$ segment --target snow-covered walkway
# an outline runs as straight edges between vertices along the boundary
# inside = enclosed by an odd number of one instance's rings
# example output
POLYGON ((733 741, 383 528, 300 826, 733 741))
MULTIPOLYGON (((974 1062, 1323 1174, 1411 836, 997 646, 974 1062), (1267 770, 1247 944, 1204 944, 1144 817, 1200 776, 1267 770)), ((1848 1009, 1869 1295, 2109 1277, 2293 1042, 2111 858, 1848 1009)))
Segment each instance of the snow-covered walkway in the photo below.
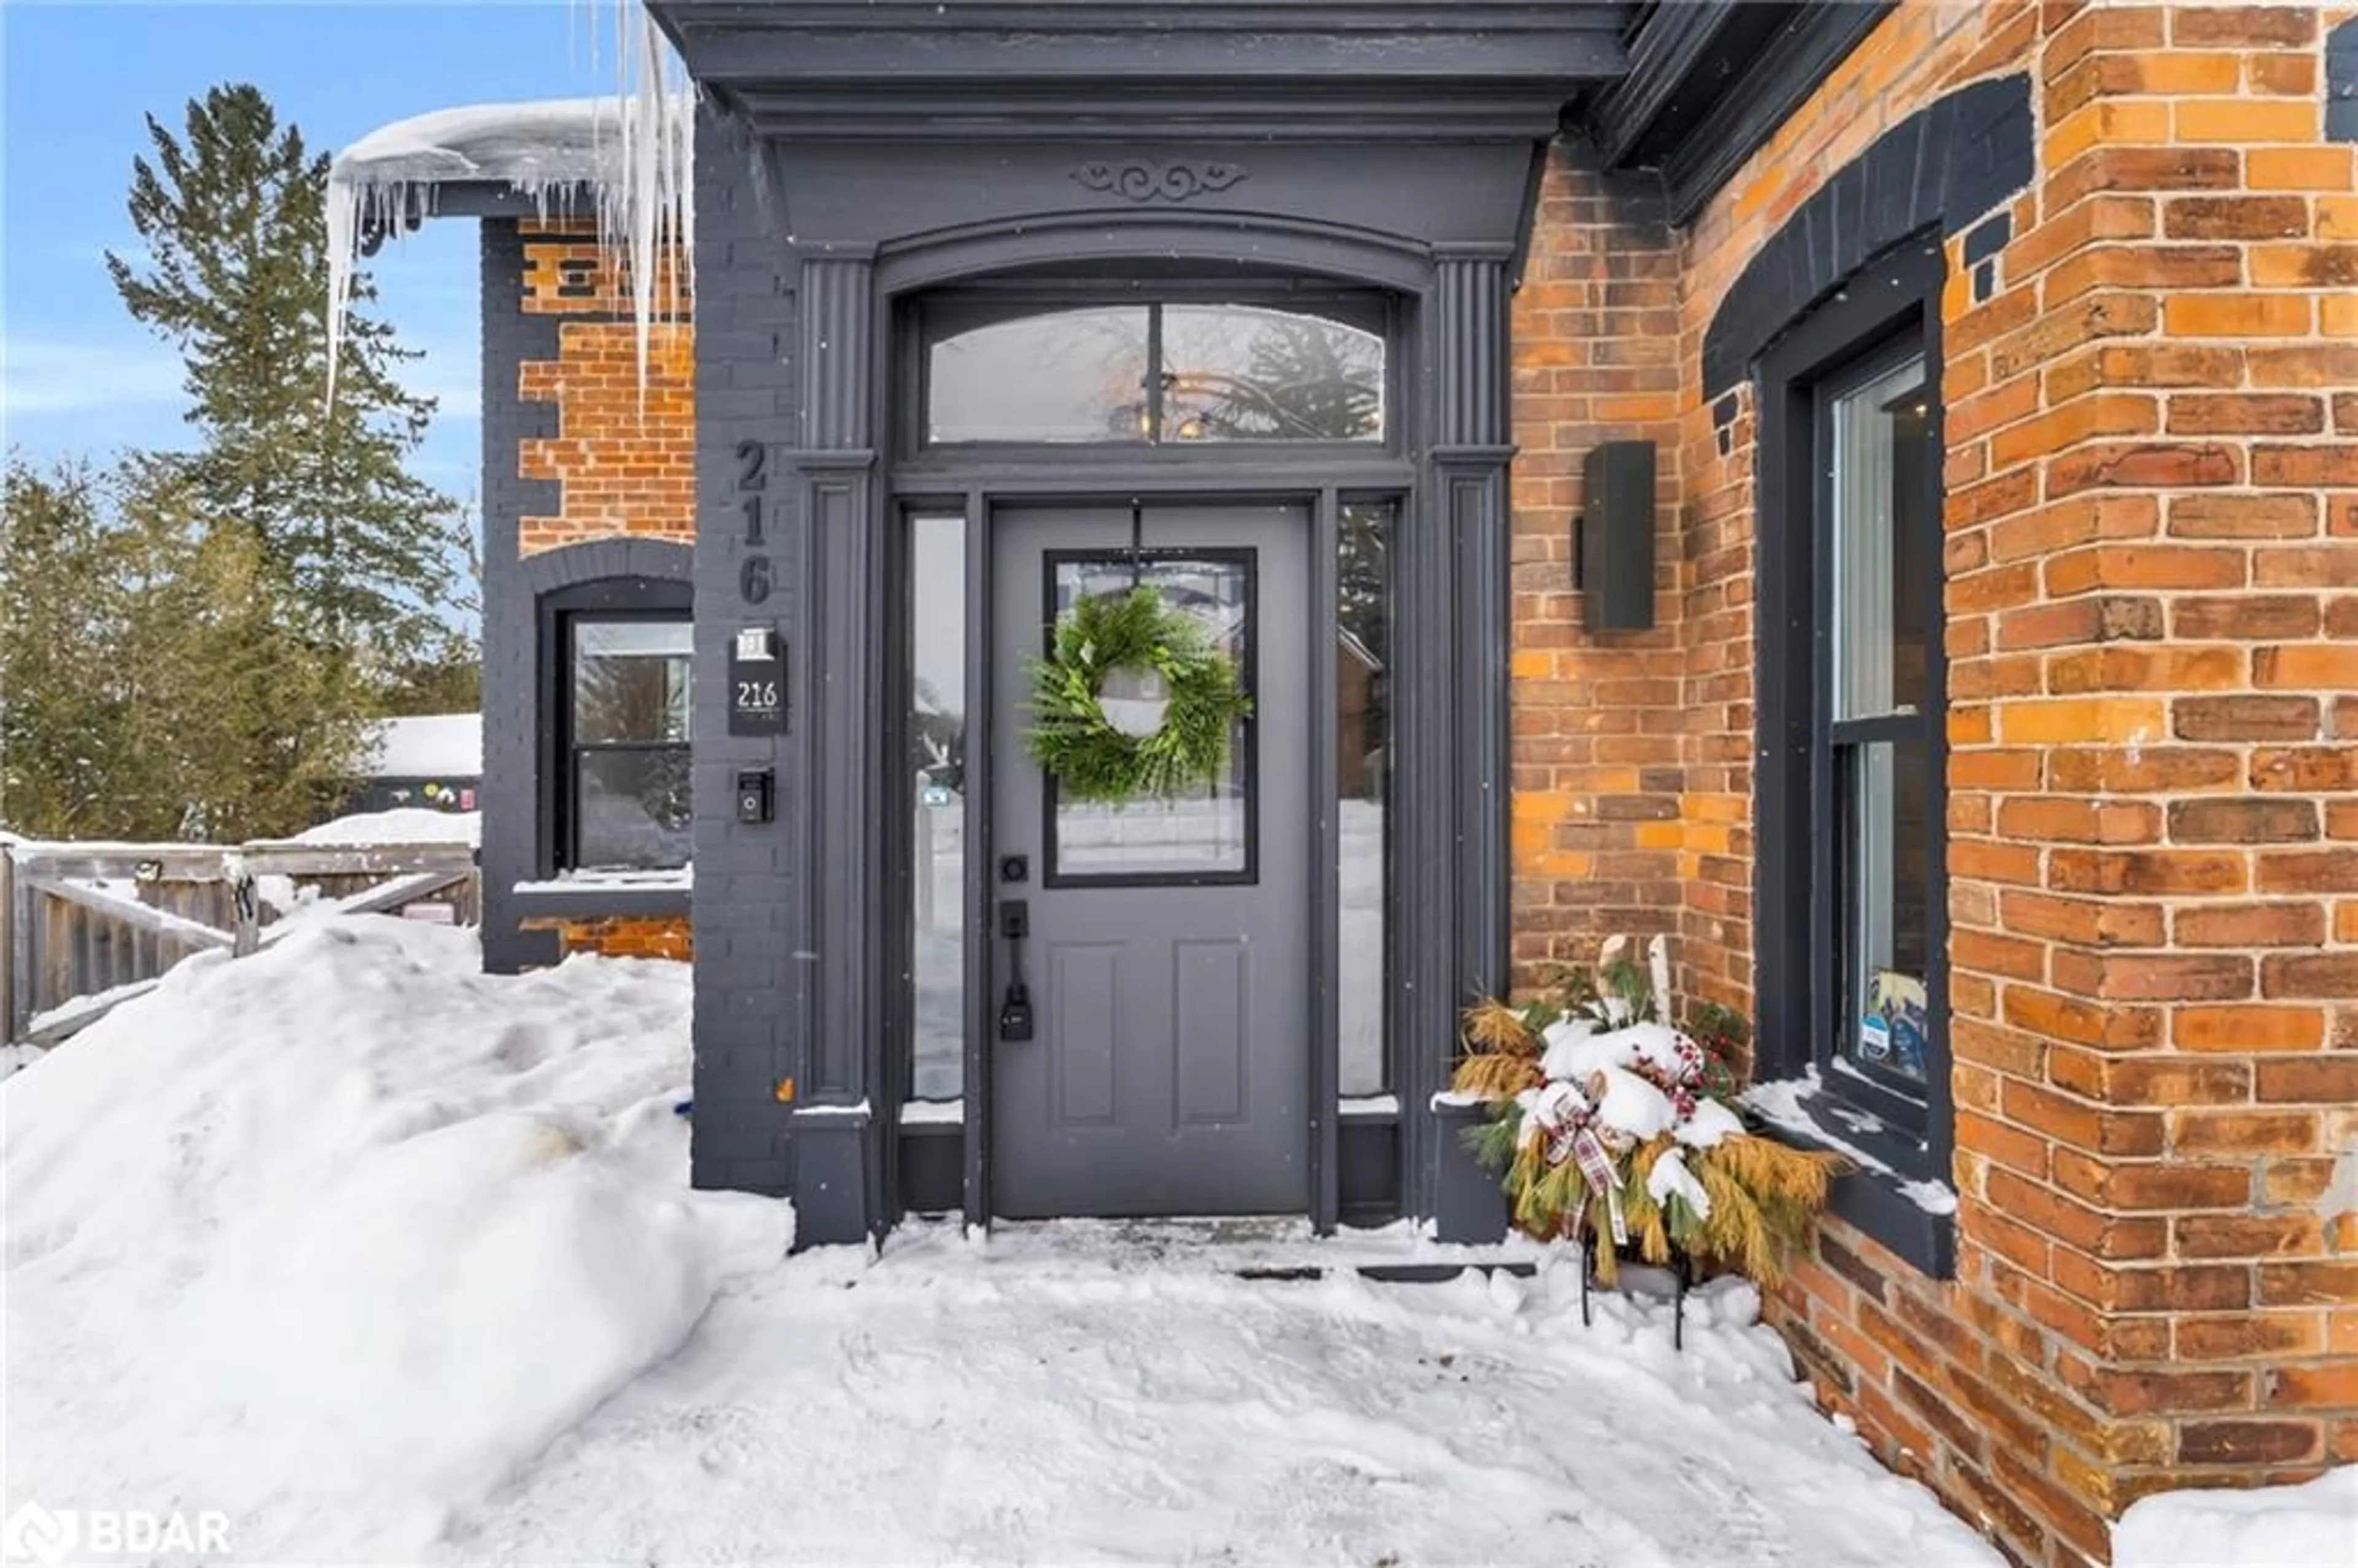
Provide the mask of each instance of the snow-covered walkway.
POLYGON ((1545 1258, 1531 1281, 1472 1274, 1438 1285, 1235 1278, 1209 1250, 1146 1247, 1121 1227, 1051 1226, 971 1243, 948 1226, 909 1226, 878 1259, 839 1249, 788 1259, 785 1205, 686 1190, 684 1127, 670 1111, 687 1077, 686 975, 673 966, 585 961, 523 979, 478 976, 469 934, 348 916, 324 919, 252 959, 194 961, 51 1057, 0 1084, 7 1236, 5 1507, 223 1511, 233 1561, 843 1562, 1700 1564, 1996 1563, 1981 1541, 1815 1412, 1744 1285, 1715 1286, 1691 1303, 1687 1351, 1671 1350, 1666 1303, 1607 1297, 1584 1329, 1571 1259, 1545 1258))
POLYGON ((1445 1285, 1251 1281, 1163 1263, 1130 1268, 1104 1231, 1075 1226, 1069 1247, 975 1247, 946 1232, 912 1236, 872 1266, 847 1255, 812 1255, 721 1301, 683 1352, 625 1391, 464 1524, 449 1543, 459 1556, 656 1561, 1310 1563, 1656 1565, 1996 1562, 1930 1495, 1879 1470, 1855 1440, 1822 1422, 1790 1380, 1783 1349, 1749 1319, 1749 1291, 1718 1291, 1695 1307, 1688 1353, 1671 1352, 1666 1309, 1609 1300, 1590 1331, 1578 1325, 1575 1269, 1557 1266, 1529 1284, 1470 1274, 1445 1285))

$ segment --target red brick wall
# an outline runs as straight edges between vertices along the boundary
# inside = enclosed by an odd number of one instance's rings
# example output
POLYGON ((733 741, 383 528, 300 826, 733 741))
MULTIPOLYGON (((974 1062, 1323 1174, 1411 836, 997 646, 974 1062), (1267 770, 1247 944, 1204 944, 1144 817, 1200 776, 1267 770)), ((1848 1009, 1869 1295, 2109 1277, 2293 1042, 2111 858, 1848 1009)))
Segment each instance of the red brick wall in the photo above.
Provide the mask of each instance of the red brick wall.
POLYGON ((526 919, 519 926, 524 931, 546 930, 556 932, 560 957, 590 951, 612 957, 638 957, 687 961, 693 954, 690 924, 686 916, 633 917, 617 916, 583 919, 526 919))
POLYGON ((694 535, 693 328, 676 267, 665 265, 656 281, 657 319, 648 333, 644 384, 624 259, 600 247, 586 222, 555 221, 525 222, 524 308, 527 314, 560 316, 558 359, 524 363, 519 370, 520 396, 557 405, 557 436, 524 441, 517 458, 521 478, 555 481, 563 488, 559 514, 521 520, 520 555, 617 535, 640 534, 687 542, 694 535))
POLYGON ((1584 951, 1601 929, 1676 927, 1682 987, 1740 1005, 1750 1002, 1754 414, 1747 387, 1723 426, 1701 397, 1700 338, 1730 282, 1788 215, 1886 128, 1964 82, 2021 71, 2031 77, 2039 155, 1986 301, 1974 301, 1955 249, 1944 303, 1953 1070, 1959 1274, 1939 1284, 1837 1222, 1773 1310, 1826 1401, 2027 1563, 2104 1557, 2110 1515, 2157 1487, 2291 1477, 2358 1454, 2358 1227, 2319 1212, 2334 1160, 2358 1130, 2358 221, 2352 148, 2321 142, 2321 35, 2350 11, 2017 4, 1902 6, 1665 251, 1641 205, 1596 200, 1576 149, 1559 147, 1535 232, 1534 297, 1519 307, 1515 730, 1518 981, 1584 951), (1600 438, 1664 440, 1658 632, 1594 636, 1580 628, 1563 547, 1582 452, 1600 438), (1675 262, 1674 341, 1649 313, 1675 262))
POLYGON ((1559 144, 1545 173, 1524 281, 1513 302, 1514 470, 1511 589, 1513 957, 1518 984, 1538 983, 1552 963, 1592 947, 1603 935, 1673 931, 1679 917, 1682 849, 1694 831, 1682 806, 1689 784, 1681 698, 1689 666, 1668 592, 1656 632, 1586 635, 1571 582, 1571 515, 1578 510, 1582 456, 1601 439, 1650 437, 1663 444, 1658 493, 1660 560, 1677 559, 1681 487, 1676 449, 1682 374, 1678 348, 1680 256, 1659 192, 1635 181, 1607 182, 1574 148, 1559 144))

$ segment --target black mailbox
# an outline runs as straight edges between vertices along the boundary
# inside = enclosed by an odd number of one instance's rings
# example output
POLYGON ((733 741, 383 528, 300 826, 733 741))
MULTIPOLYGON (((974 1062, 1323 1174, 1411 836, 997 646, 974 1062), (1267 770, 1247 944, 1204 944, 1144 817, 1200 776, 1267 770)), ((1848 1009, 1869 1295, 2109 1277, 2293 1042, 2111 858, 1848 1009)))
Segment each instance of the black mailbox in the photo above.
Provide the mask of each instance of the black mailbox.
POLYGON ((1656 448, 1650 440, 1605 442, 1590 449, 1584 461, 1584 513, 1575 521, 1574 544, 1574 582, 1583 594, 1585 625, 1590 631, 1646 630, 1654 625, 1656 448))

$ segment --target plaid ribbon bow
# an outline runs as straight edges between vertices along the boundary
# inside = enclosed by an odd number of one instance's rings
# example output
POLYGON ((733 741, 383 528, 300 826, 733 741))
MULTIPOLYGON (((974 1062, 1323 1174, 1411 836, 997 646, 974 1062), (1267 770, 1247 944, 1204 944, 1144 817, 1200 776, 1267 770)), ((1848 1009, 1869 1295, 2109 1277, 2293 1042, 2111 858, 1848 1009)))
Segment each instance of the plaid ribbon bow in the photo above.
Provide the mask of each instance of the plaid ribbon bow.
POLYGON ((1531 1111, 1549 1134, 1548 1160, 1552 1166, 1569 1158, 1577 1163, 1588 1186, 1606 1195, 1610 1227, 1617 1246, 1627 1245, 1628 1236, 1620 1201, 1621 1180, 1617 1168, 1595 1125, 1595 1103, 1574 1085, 1561 1082, 1550 1085, 1531 1111))

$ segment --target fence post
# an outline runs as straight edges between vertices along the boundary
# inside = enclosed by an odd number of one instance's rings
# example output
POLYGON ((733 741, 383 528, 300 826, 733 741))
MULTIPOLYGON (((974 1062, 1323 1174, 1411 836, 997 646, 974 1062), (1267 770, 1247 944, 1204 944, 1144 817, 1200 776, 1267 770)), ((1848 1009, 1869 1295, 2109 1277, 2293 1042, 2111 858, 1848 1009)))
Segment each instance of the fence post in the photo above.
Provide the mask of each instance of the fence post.
POLYGON ((244 863, 242 856, 224 856, 223 869, 231 878, 234 918, 233 957, 248 957, 258 950, 260 929, 257 890, 254 878, 244 863))

